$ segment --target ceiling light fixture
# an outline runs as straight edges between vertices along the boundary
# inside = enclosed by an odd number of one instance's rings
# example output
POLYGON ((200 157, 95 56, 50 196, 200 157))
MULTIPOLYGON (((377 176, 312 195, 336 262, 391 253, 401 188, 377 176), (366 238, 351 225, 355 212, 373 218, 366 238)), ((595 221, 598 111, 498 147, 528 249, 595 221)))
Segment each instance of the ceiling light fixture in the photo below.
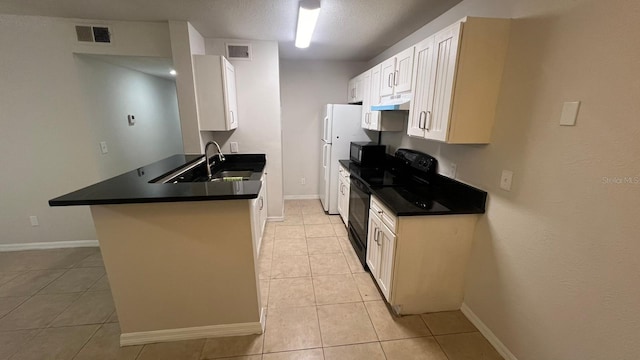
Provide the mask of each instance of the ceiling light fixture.
POLYGON ((174 76, 178 73, 176 71, 172 69, 169 73, 170 73, 170 75, 174 76))
POLYGON ((298 48, 305 48, 309 47, 319 14, 320 10, 320 0, 301 0, 299 4, 298 18, 296 34, 295 45, 298 48))

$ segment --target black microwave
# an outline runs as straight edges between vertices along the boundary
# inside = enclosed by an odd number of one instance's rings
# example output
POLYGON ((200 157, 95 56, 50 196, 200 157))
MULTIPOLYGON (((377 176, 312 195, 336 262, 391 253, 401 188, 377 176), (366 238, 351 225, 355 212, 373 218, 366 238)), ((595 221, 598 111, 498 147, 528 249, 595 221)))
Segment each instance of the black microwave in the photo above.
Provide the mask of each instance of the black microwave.
POLYGON ((378 167, 383 165, 386 154, 386 146, 371 142, 351 142, 350 149, 350 160, 363 167, 378 167))

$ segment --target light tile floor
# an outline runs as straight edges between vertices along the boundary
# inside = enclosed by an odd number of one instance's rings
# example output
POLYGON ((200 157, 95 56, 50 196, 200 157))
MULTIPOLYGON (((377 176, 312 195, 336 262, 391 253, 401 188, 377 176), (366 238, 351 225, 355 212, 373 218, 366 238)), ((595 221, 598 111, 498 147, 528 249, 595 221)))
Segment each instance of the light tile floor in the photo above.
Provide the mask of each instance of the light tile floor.
POLYGON ((441 360, 503 359, 460 311, 425 314, 397 318, 390 314, 369 274, 364 272, 346 236, 345 227, 339 216, 326 216, 318 200, 305 201, 286 201, 284 222, 267 224, 259 262, 260 283, 263 305, 268 307, 265 333, 261 335, 185 341, 139 346, 119 347, 119 328, 99 249, 87 248, 0 253, 0 360, 47 359, 141 360, 184 359, 289 360, 339 360, 414 359, 441 360))

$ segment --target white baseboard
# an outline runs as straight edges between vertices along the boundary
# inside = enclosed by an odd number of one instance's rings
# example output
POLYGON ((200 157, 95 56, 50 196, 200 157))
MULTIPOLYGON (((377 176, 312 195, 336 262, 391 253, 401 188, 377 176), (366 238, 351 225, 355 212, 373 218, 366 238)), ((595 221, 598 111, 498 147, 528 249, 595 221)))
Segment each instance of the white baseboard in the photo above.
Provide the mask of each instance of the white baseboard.
POLYGON ((264 308, 261 312, 260 322, 229 324, 217 325, 187 328, 160 330, 143 332, 127 333, 120 334, 120 346, 138 345, 161 342, 177 341, 219 337, 232 336, 239 336, 257 334, 263 333, 265 324, 264 308))
POLYGON ((0 244, 0 252, 22 251, 27 250, 59 249, 62 248, 90 247, 98 247, 99 245, 98 240, 78 240, 76 241, 70 241, 48 242, 29 243, 19 244, 0 244))
POLYGON ((280 222, 284 221, 284 216, 276 216, 274 217, 267 217, 267 221, 270 222, 280 222))
POLYGON ((466 303, 463 303, 461 307, 461 311, 478 329, 484 336, 494 347, 500 354, 505 360, 518 360, 515 356, 498 338, 480 319, 468 306, 466 303))
POLYGON ((320 196, 318 195, 285 195, 284 198, 284 200, 311 200, 320 199, 320 196))

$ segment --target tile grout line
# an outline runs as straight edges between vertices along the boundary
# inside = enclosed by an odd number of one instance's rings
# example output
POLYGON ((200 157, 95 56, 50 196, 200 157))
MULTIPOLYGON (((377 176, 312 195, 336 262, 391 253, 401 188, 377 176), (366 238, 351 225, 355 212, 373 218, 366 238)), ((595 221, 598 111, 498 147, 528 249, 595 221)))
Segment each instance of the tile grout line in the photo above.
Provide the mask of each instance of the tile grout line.
MULTIPOLYGON (((88 338, 84 343, 77 351, 74 356, 70 359, 75 359, 79 354, 95 335, 100 329, 103 326, 101 325, 100 324, 88 338)), ((85 325, 75 325, 78 326, 87 326, 85 325)))

